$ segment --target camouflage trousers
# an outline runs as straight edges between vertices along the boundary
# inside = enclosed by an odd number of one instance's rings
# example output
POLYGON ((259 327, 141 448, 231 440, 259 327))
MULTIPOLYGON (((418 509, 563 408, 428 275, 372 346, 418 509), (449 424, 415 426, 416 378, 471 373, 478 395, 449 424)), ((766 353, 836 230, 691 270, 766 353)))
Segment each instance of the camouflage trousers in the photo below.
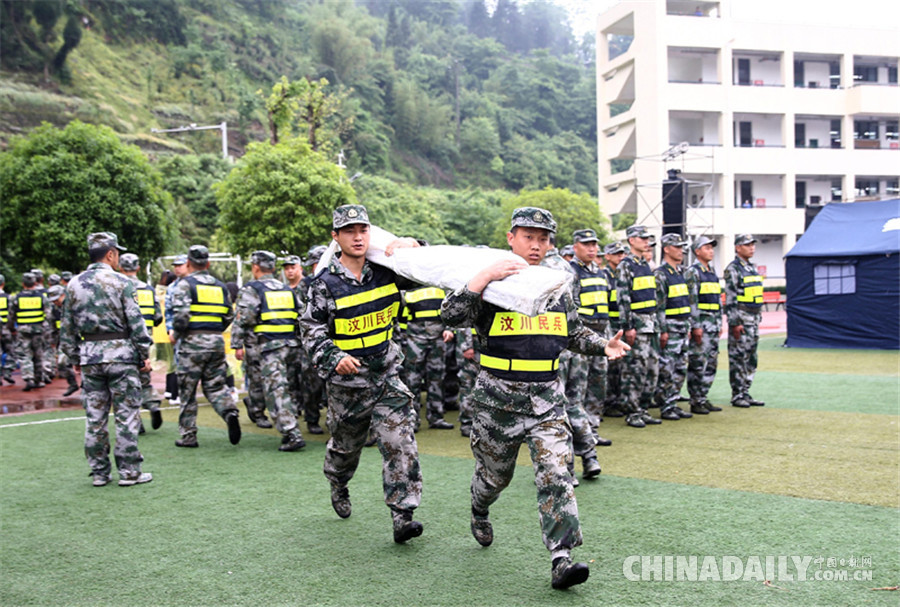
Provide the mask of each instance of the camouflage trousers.
POLYGON ((136 363, 103 363, 82 366, 82 403, 86 413, 85 446, 85 455, 94 476, 110 477, 111 467, 109 456, 110 446, 108 424, 110 409, 114 411, 116 437, 114 455, 117 468, 121 478, 131 478, 140 474, 143 458, 138 448, 138 434, 140 426, 140 397, 141 393, 139 373, 136 363))
POLYGON ((302 404, 304 422, 318 424, 320 419, 320 410, 325 404, 325 386, 305 348, 301 347, 299 352, 300 366, 300 400, 302 404))
POLYGON ((689 333, 683 333, 669 332, 668 341, 665 348, 661 348, 659 359, 659 371, 654 399, 660 406, 662 410, 675 406, 686 377, 689 333))
POLYGON ((0 367, 0 372, 3 378, 12 378, 12 374, 16 367, 16 340, 4 324, 0 329, 0 362, 2 362, 2 367, 0 367), (5 359, 1 357, 5 354, 5 359))
POLYGON ((257 346, 245 346, 244 351, 244 357, 242 363, 242 368, 245 381, 245 385, 248 394, 246 404, 248 415, 252 420, 262 416, 266 407, 262 371, 261 352, 257 346))
POLYGON ((695 343, 692 338, 689 342, 689 352, 687 378, 687 385, 692 404, 705 400, 715 378, 717 370, 721 322, 720 318, 713 319, 709 318, 705 319, 701 318, 702 336, 700 344, 695 343))
POLYGON ((476 360, 471 360, 464 358, 460 352, 458 357, 460 369, 459 376, 459 421, 461 430, 467 430, 471 429, 472 423, 472 392, 479 370, 478 355, 476 352, 476 360))
POLYGON ((411 404, 413 398, 407 387, 395 375, 387 377, 377 385, 361 388, 353 388, 327 383, 328 408, 326 420, 331 436, 327 443, 324 470, 325 477, 334 485, 346 485, 354 476, 370 427, 377 440, 377 444, 383 460, 382 470, 384 501, 394 511, 414 510, 420 504, 422 489, 422 478, 414 429, 414 415, 411 404))
POLYGON ((178 368, 179 394, 181 402, 179 425, 182 438, 191 438, 196 436, 198 407, 196 393, 198 384, 202 385, 203 393, 214 409, 223 419, 228 412, 237 410, 231 390, 226 386, 227 366, 224 351, 210 351, 187 352, 182 349, 178 353, 178 368))
POLYGON ((560 380, 565 386, 566 403, 565 410, 571 429, 570 448, 575 455, 583 457, 596 457, 596 442, 591 421, 583 406, 589 364, 587 356, 565 350, 560 354, 559 375, 560 380))
POLYGON ((69 362, 68 358, 64 354, 60 354, 57 363, 57 376, 67 381, 68 385, 72 386, 78 384, 76 375, 73 367, 69 362))
POLYGON ((445 366, 444 357, 444 344, 441 339, 433 340, 420 340, 408 336, 406 344, 404 365, 406 383, 414 397, 414 406, 416 418, 416 426, 419 426, 419 397, 422 391, 426 391, 426 420, 430 423, 436 422, 443 419, 443 383, 445 366))
POLYGON ((139 371, 139 375, 141 388, 141 404, 143 408, 151 411, 159 408, 161 401, 161 397, 152 385, 152 379, 151 372, 139 371))
POLYGON ((747 397, 756 372, 757 364, 757 350, 759 335, 759 323, 761 314, 738 309, 738 314, 743 324, 744 333, 737 339, 733 339, 729 329, 728 340, 729 376, 733 399, 740 396, 747 397))
POLYGON ((45 381, 49 383, 56 375, 57 369, 57 349, 52 329, 49 328, 44 331, 44 342, 42 360, 42 375, 45 381))
POLYGON ((627 414, 637 413, 650 407, 656 387, 659 369, 659 333, 638 333, 630 350, 622 360, 621 369, 621 401, 622 411, 627 414))
POLYGON ((517 454, 523 441, 528 445, 534 471, 543 543, 551 552, 563 549, 570 549, 583 543, 576 500, 568 465, 572 455, 568 445, 571 434, 571 429, 562 403, 541 415, 526 414, 495 409, 477 399, 474 404, 474 417, 470 443, 475 460, 475 469, 471 486, 472 507, 477 511, 486 512, 512 480, 516 465, 517 454))
POLYGON ((266 350, 261 353, 261 367, 265 405, 277 430, 284 436, 301 437, 297 422, 297 412, 296 395, 299 391, 299 378, 297 374, 299 367, 299 346, 284 346, 278 348, 266 350))
POLYGON ((607 360, 608 367, 607 376, 607 395, 604 404, 604 413, 611 410, 620 410, 624 407, 622 406, 621 385, 621 371, 623 364, 621 359, 607 360))
POLYGON ((40 383, 43 373, 44 338, 42 333, 25 334, 20 331, 16 342, 16 359, 20 367, 23 380, 36 383, 40 383))

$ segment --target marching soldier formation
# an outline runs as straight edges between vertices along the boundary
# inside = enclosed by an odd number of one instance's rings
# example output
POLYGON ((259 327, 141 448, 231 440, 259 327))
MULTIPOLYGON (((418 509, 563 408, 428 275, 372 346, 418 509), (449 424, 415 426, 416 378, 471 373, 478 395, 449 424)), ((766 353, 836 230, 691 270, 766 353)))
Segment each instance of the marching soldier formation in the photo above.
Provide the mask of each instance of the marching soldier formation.
MULTIPOLYGON (((445 351, 458 362, 460 434, 469 438, 476 464, 471 485, 471 533, 483 548, 495 541, 488 512, 512 478, 520 445, 527 444, 533 462, 543 542, 550 552, 552 587, 566 588, 586 581, 589 565, 572 561, 571 551, 582 542, 576 499, 575 456, 582 457, 582 478, 593 479, 601 473, 596 447, 613 444, 597 434, 603 418, 624 417, 626 425, 638 428, 720 411, 707 397, 715 377, 723 315, 727 317, 729 372, 733 407, 763 406, 749 394, 755 372, 763 280, 752 261, 756 240, 749 234, 735 240, 736 257, 724 271, 724 290, 712 263, 718 241, 702 235, 691 242, 695 263, 684 266, 689 241, 676 234, 662 235, 660 265, 652 269, 654 242, 645 226, 629 226, 626 242, 601 245, 593 228, 575 230, 571 244, 558 253, 554 246, 557 224, 549 211, 531 206, 514 210, 507 241, 521 261, 502 261, 487 267, 454 293, 410 281, 366 260, 370 224, 365 206, 347 204, 334 210, 332 236, 338 252, 325 267, 317 267, 326 247, 312 247, 305 262, 298 256, 258 250, 250 256, 252 277, 232 298, 226 285, 209 273, 209 250, 200 244, 174 259, 163 310, 152 287, 137 278, 141 260, 120 245, 115 234, 100 231, 87 237, 90 265, 84 273, 49 274, 46 289, 39 268, 23 273, 21 291, 9 296, 0 274, 0 380, 15 385, 14 370, 19 368, 25 391, 39 390, 57 376, 67 381, 66 397, 80 390, 86 416, 85 453, 95 487, 112 481, 108 417, 114 411, 116 439, 113 453, 121 487, 151 482, 138 447, 141 407, 149 411, 153 430, 162 426, 162 397, 151 384, 150 350, 153 328, 163 323, 174 349, 174 376, 167 377, 165 399, 180 407, 178 448, 199 448, 197 386, 226 425, 233 446, 242 440, 236 397, 228 385, 224 332, 231 327, 231 347, 243 365, 247 396, 244 400, 250 422, 281 433, 280 452, 301 451, 305 446, 300 419, 311 434, 323 434, 319 413, 326 408, 327 443, 324 467, 334 510, 341 519, 352 515, 349 487, 365 444, 377 444, 382 457, 384 500, 391 514, 394 542, 403 543, 422 534, 425 527, 412 516, 420 501, 423 483, 416 440, 422 406, 429 429, 453 429, 444 416, 445 351), (530 265, 543 265, 572 274, 572 289, 545 313, 530 317, 486 303, 480 295, 490 283, 520 272, 530 265), (680 397, 684 383, 690 399, 680 397), (647 411, 659 407, 659 419, 647 411), (678 404, 689 399, 689 412, 678 404)), ((404 237, 390 244, 385 254, 421 243, 404 237)))

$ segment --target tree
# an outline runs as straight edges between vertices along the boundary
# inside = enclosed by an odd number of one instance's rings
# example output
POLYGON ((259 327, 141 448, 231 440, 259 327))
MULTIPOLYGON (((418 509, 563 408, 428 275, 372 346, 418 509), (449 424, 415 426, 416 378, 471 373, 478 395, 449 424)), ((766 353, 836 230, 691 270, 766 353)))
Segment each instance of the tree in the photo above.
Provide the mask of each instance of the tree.
POLYGON ((253 251, 260 249, 297 254, 306 251, 312 246, 327 241, 331 230, 333 209, 343 204, 356 203, 356 194, 343 177, 343 171, 320 154, 313 151, 306 142, 299 138, 292 138, 275 145, 264 143, 254 143, 249 146, 247 152, 222 182, 216 186, 216 196, 220 209, 219 223, 221 230, 221 239, 233 252, 248 255, 253 251))
POLYGON ((163 155, 156 164, 163 178, 163 186, 172 196, 177 208, 183 206, 186 211, 186 218, 176 224, 182 240, 187 243, 208 243, 216 229, 219 210, 212 186, 226 176, 230 168, 228 161, 215 154, 192 155, 194 154, 177 155, 163 155))
POLYGON ((529 206, 542 208, 551 212, 558 225, 557 234, 557 246, 561 247, 572 242, 572 235, 575 230, 591 228, 595 230, 601 242, 610 240, 608 228, 609 220, 600 210, 596 199, 586 194, 576 194, 566 189, 553 188, 549 187, 541 190, 524 191, 503 201, 502 210, 503 224, 496 229, 492 243, 497 248, 506 248, 506 234, 509 230, 508 219, 516 208, 529 206))
POLYGON ((282 137, 291 135, 293 124, 298 123, 304 128, 307 142, 314 152, 323 147, 327 152, 333 139, 338 139, 352 127, 353 117, 340 117, 342 105, 352 91, 326 92, 329 82, 323 78, 317 81, 311 81, 305 77, 292 83, 283 75, 281 80, 273 86, 272 93, 266 101, 266 107, 269 113, 271 142, 276 145, 282 137))
POLYGON ((171 197, 163 190, 161 177, 136 146, 123 144, 111 129, 74 121, 61 130, 45 123, 26 137, 14 139, 8 150, 0 155, 0 185, 4 198, 0 213, 0 231, 3 235, 3 247, 19 267, 45 265, 61 270, 78 271, 88 264, 87 234, 109 230, 117 234, 123 245, 146 260, 161 255, 173 238, 171 223, 165 220, 172 207, 171 197))

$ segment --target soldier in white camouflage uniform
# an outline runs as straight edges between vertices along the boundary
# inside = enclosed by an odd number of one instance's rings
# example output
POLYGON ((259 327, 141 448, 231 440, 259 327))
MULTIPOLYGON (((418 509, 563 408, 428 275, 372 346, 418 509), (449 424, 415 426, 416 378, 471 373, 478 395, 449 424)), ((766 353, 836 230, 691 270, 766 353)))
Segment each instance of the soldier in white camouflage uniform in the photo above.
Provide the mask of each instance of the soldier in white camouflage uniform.
POLYGON ((68 384, 67 390, 63 392, 62 396, 67 397, 80 389, 77 379, 71 364, 66 356, 58 349, 63 307, 65 299, 65 287, 57 284, 48 288, 45 295, 51 304, 51 325, 52 329, 51 338, 53 342, 54 351, 58 351, 57 358, 57 372, 58 376, 66 380, 68 384))
POLYGON ((108 418, 111 408, 115 413, 116 442, 114 452, 120 486, 130 486, 151 481, 153 475, 141 471, 143 458, 138 448, 138 440, 141 390, 139 370, 150 370, 149 350, 152 342, 139 309, 134 285, 130 280, 112 269, 118 267, 120 246, 114 233, 100 232, 88 236, 90 266, 71 281, 67 287, 60 333, 60 348, 81 374, 83 382, 82 401, 86 414, 85 451, 95 486, 105 486, 111 479, 109 452, 108 418))
MULTIPOLYGON (((350 204, 334 210, 332 236, 340 245, 341 257, 335 259, 313 279, 309 291, 309 303, 302 319, 304 342, 320 375, 326 382, 328 401, 327 423, 331 436, 327 444, 324 472, 330 483, 332 504, 339 517, 346 518, 352 514, 347 484, 353 477, 370 428, 374 434, 383 459, 384 499, 392 513, 394 542, 403 543, 422 534, 423 525, 411 517, 421 500, 422 480, 414 429, 413 396, 398 376, 403 354, 391 338, 394 322, 400 308, 400 290, 416 285, 384 267, 369 263, 365 257, 369 242, 369 220, 365 206, 350 204)), ((419 246, 413 239, 401 239, 390 244, 386 251, 389 256, 397 246, 419 246)))
POLYGON ((449 326, 475 326, 481 350, 481 368, 473 393, 474 420, 471 435, 471 446, 476 463, 471 488, 472 505, 471 530, 476 540, 484 547, 493 542, 493 530, 487 513, 512 478, 520 445, 526 442, 533 462, 543 540, 552 558, 552 587, 561 589, 585 582, 590 572, 587 563, 572 563, 570 550, 583 542, 572 480, 567 467, 571 455, 568 447, 571 431, 565 412, 566 404, 564 389, 557 372, 559 355, 566 347, 586 354, 620 356, 628 349, 617 336, 608 342, 582 324, 569 293, 543 314, 532 317, 502 309, 483 300, 482 293, 489 283, 517 273, 529 265, 539 265, 550 246, 549 235, 556 231, 556 224, 548 210, 526 207, 514 211, 507 239, 512 251, 524 259, 498 261, 480 272, 464 287, 448 295, 442 306, 442 317, 449 326))
POLYGON ((43 365, 45 329, 49 324, 51 310, 50 305, 43 293, 36 288, 36 280, 33 273, 25 272, 22 279, 23 290, 10 298, 8 327, 16 339, 16 360, 19 365, 25 385, 23 391, 44 387, 43 376, 43 365))
MULTIPOLYGON (((138 256, 132 253, 126 253, 120 256, 119 265, 120 271, 134 283, 139 305, 148 333, 152 336, 153 328, 163 323, 163 317, 160 305, 153 288, 145 282, 140 280, 137 275, 141 268, 138 256)), ((161 397, 152 384, 152 379, 150 371, 142 371, 140 375, 142 395, 142 406, 151 414, 151 428, 156 429, 162 426, 163 421, 160 409, 161 397)), ((143 423, 140 429, 143 433, 143 423)))
POLYGON ((297 338, 299 304, 294 293, 273 275, 276 257, 272 252, 260 250, 251 255, 251 271, 254 279, 243 286, 238 295, 236 317, 231 336, 231 344, 239 361, 244 357, 244 340, 249 334, 257 337, 265 404, 277 429, 283 436, 279 450, 287 452, 300 450, 306 445, 297 423, 296 397, 297 387, 292 385, 292 373, 296 373, 300 366, 299 342, 297 338))
POLYGON ((177 367, 181 405, 179 420, 181 438, 174 443, 179 447, 198 448, 196 420, 198 408, 196 394, 198 383, 202 383, 203 392, 209 402, 226 423, 231 444, 237 445, 242 437, 236 406, 232 392, 226 385, 227 369, 224 340, 222 334, 235 317, 227 287, 223 283, 209 274, 209 251, 204 245, 194 245, 189 249, 187 262, 190 273, 175 285, 172 297, 173 330, 177 341, 177 367))

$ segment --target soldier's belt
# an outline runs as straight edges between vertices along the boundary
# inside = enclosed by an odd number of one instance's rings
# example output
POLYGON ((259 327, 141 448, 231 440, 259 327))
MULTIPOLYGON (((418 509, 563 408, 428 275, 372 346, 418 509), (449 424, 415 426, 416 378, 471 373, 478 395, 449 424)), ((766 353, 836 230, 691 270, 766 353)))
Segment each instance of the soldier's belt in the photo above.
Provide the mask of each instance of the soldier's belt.
POLYGON ((559 365, 559 359, 546 360, 512 359, 500 358, 482 354, 480 358, 480 365, 484 367, 504 371, 541 372, 554 371, 558 369, 559 365))
POLYGON ((760 305, 752 306, 738 304, 738 308, 739 310, 751 313, 760 313, 762 308, 761 303, 760 305))
POLYGON ((84 341, 89 341, 93 342, 98 341, 103 341, 120 339, 124 339, 128 338, 128 334, 124 332, 106 332, 102 333, 98 333, 85 335, 82 336, 84 341))

